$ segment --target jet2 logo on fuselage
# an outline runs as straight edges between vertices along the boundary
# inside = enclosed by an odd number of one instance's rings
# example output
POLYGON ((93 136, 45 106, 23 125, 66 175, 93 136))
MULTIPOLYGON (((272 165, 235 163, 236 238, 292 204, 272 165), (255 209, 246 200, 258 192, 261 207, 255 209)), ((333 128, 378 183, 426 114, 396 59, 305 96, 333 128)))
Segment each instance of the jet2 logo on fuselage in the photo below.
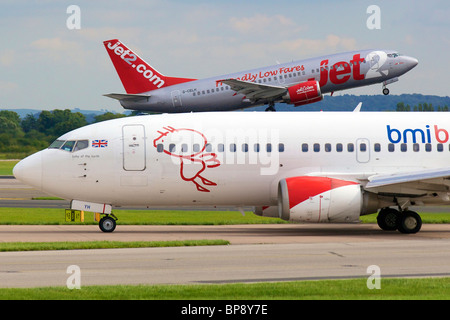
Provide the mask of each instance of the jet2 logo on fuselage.
POLYGON ((179 161, 181 178, 185 181, 189 181, 195 184, 198 191, 203 192, 211 192, 207 187, 216 186, 216 183, 203 177, 204 171, 208 168, 214 168, 220 166, 220 162, 215 153, 206 152, 207 140, 205 136, 200 132, 192 129, 175 129, 172 127, 164 127, 164 131, 157 131, 160 135, 158 138, 154 139, 153 144, 157 151, 166 154, 179 161))

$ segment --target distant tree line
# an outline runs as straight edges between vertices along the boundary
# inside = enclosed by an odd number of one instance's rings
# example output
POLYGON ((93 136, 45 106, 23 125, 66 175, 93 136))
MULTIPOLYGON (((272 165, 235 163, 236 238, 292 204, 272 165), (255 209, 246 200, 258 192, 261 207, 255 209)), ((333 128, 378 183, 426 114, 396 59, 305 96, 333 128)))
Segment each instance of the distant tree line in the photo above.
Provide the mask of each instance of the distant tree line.
POLYGON ((432 112, 436 111, 441 112, 439 111, 445 112, 449 111, 449 109, 447 105, 443 106, 444 107, 438 106, 436 110, 435 109, 431 103, 430 104, 426 103, 419 103, 419 104, 412 107, 408 104, 406 105, 402 102, 398 102, 400 103, 397 103, 396 111, 401 112, 407 112, 412 111, 417 112, 432 112))
MULTIPOLYGON (((82 113, 69 110, 57 110, 50 111, 42 111, 37 117, 31 114, 22 119, 16 112, 4 110, 0 111, 0 153, 2 153, 4 158, 20 158, 45 148, 58 137, 67 132, 88 124, 86 118, 82 113)), ((98 122, 120 117, 124 117, 126 115, 107 112, 104 114, 96 116, 94 122, 98 122)))

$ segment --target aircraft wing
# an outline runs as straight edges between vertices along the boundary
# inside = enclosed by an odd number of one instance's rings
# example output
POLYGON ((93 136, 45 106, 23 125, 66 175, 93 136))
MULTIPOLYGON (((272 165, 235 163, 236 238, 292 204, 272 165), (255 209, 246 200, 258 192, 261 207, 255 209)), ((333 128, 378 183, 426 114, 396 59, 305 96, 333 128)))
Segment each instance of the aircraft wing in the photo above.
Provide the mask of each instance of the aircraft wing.
POLYGON ((264 84, 261 84, 234 79, 225 79, 223 80, 218 80, 217 83, 224 83, 230 86, 232 90, 236 91, 237 94, 244 94, 248 99, 252 100, 267 99, 276 98, 281 96, 286 93, 287 89, 281 86, 276 86, 264 84))
POLYGON ((441 169, 425 170, 387 175, 376 175, 368 178, 369 181, 363 189, 380 194, 418 196, 423 196, 429 194, 433 194, 443 196, 448 198, 450 195, 450 168, 439 168, 441 169))
POLYGON ((104 96, 114 99, 118 100, 137 101, 145 99, 148 101, 148 100, 151 95, 137 94, 126 94, 113 93, 109 94, 105 94, 104 96))

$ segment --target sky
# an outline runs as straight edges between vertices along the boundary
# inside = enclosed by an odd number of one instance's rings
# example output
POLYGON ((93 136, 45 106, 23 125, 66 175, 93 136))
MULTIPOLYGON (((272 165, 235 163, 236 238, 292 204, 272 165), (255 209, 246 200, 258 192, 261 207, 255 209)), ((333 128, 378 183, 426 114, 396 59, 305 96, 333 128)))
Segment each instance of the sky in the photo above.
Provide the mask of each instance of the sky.
MULTIPOLYGON (((103 40, 119 39, 164 75, 198 79, 323 55, 362 49, 393 49, 419 60, 419 65, 389 87, 392 94, 414 93, 443 96, 449 96, 450 4, 449 0, 400 0, 396 1, 378 0, 323 1, 247 0, 208 1, 170 0, 118 0, 97 0, 93 1, 71 0, 0 0, 0 109, 13 109, 26 108, 46 110, 59 109, 73 109, 123 111, 118 101, 102 96, 108 93, 126 93, 103 46, 103 40), (370 5, 377 5, 380 10, 379 20, 373 20, 374 11, 366 12, 370 5), (68 9, 72 4, 80 8, 79 20, 74 20, 74 11, 68 9), (379 21, 379 29, 368 28, 370 24, 379 21)), ((339 92, 335 94, 373 95, 381 93, 381 84, 339 92)))

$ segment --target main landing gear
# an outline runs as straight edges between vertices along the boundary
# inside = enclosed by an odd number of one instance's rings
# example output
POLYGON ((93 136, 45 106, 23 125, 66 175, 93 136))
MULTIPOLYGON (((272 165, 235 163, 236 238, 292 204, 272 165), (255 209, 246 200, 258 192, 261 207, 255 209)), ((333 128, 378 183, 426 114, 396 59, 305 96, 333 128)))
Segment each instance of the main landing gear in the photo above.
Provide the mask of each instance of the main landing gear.
POLYGON ((269 105, 265 110, 266 112, 271 111, 271 112, 275 112, 276 110, 274 106, 275 106, 275 104, 272 100, 270 103, 269 101, 269 105))
POLYGON ((106 232, 112 232, 115 230, 116 226, 116 222, 118 219, 113 213, 106 215, 100 219, 99 224, 101 231, 106 232))
POLYGON ((422 223, 422 219, 416 212, 407 210, 403 211, 399 211, 395 209, 391 208, 382 208, 377 217, 377 222, 379 226, 382 230, 397 230, 403 233, 408 234, 417 233, 421 229, 422 223))

